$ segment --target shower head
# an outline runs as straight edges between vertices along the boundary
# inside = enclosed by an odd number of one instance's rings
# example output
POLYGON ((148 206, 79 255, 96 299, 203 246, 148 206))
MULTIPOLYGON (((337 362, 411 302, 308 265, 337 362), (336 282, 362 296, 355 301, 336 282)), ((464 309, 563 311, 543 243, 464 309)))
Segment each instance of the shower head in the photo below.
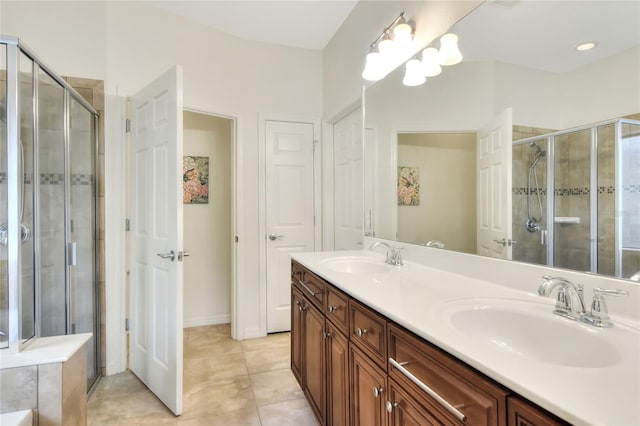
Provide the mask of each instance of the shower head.
POLYGON ((529 143, 529 146, 532 147, 536 148, 536 155, 535 153, 536 158, 543 157, 546 155, 546 151, 541 148, 535 141, 533 141, 529 143))

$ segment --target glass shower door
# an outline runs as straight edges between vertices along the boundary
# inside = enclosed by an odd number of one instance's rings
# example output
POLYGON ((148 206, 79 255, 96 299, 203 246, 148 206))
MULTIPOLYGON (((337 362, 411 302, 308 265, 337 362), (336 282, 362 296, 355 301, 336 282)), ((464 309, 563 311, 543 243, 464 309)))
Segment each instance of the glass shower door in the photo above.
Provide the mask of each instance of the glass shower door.
POLYGON ((96 355, 98 346, 96 329, 97 317, 95 284, 96 280, 95 255, 96 248, 95 199, 94 169, 95 165, 94 116, 73 98, 69 98, 69 187, 70 205, 68 226, 69 232, 68 238, 70 255, 68 272, 69 276, 70 304, 69 309, 71 333, 94 333, 87 345, 88 358, 87 373, 88 387, 98 377, 98 368, 96 355))
POLYGON ((554 137, 554 212, 553 217, 554 223, 548 225, 553 227, 554 253, 553 266, 582 271, 591 271, 592 267, 591 262, 591 161, 592 132, 590 128, 560 135, 554 137))
POLYGON ((67 301, 66 278, 65 208, 65 192, 64 177, 65 173, 64 114, 64 88, 45 72, 40 71, 38 77, 38 118, 37 122, 38 140, 39 194, 39 243, 40 319, 40 333, 42 337, 67 334, 67 320, 66 309, 67 301))

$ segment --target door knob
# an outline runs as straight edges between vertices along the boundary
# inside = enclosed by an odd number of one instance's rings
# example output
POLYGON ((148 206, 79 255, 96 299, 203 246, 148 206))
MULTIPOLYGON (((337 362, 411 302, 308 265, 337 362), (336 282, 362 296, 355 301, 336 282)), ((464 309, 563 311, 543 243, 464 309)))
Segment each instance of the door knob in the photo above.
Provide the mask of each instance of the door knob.
POLYGON ((161 257, 163 259, 169 259, 172 261, 174 261, 175 257, 175 252, 172 250, 168 251, 170 252, 164 253, 157 253, 157 256, 161 257))
POLYGON ((500 240, 494 239, 493 241, 498 244, 502 245, 504 247, 508 246, 510 247, 517 243, 517 241, 510 239, 503 238, 500 240))
POLYGON ((269 234, 268 238, 273 241, 280 238, 284 237, 284 235, 269 234))

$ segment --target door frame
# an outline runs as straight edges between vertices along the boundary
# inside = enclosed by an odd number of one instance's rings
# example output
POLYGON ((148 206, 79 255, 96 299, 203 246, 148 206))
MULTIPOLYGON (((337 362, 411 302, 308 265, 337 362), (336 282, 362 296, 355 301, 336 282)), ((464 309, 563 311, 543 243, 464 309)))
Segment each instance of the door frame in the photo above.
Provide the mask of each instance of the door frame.
POLYGON ((391 127, 391 135, 390 142, 391 154, 389 157, 389 182, 394 182, 389 191, 388 196, 388 201, 391 206, 391 230, 394 240, 397 240, 398 220, 397 188, 398 148, 398 140, 399 134, 415 133, 444 134, 458 133, 463 134, 472 134, 477 135, 477 130, 437 130, 432 127, 424 129, 420 126, 410 126, 408 131, 405 126, 401 129, 397 126, 391 127))
POLYGON ((314 215, 315 219, 314 228, 314 252, 322 248, 322 181, 321 177, 322 141, 320 118, 308 116, 282 115, 258 113, 258 142, 259 150, 258 162, 259 230, 259 320, 259 329, 256 336, 244 336, 244 338, 267 336, 267 279, 266 275, 267 265, 266 214, 266 122, 271 121, 313 124, 314 152, 314 215))
POLYGON ((232 154, 231 163, 231 215, 232 241, 229 242, 231 250, 231 284, 230 293, 231 297, 230 308, 231 338, 236 340, 238 329, 238 299, 237 295, 238 287, 238 282, 245 282, 238 279, 238 274, 242 272, 244 268, 238 266, 243 256, 238 256, 239 244, 244 240, 239 237, 239 229, 243 229, 244 206, 238 203, 238 188, 242 186, 243 166, 242 168, 241 129, 239 115, 220 113, 208 111, 196 108, 192 108, 185 105, 183 111, 214 117, 226 119, 232 121, 231 149, 232 154), (238 243, 233 240, 237 237, 238 243))
MULTIPOLYGON (((107 310, 106 333, 108 341, 106 348, 108 362, 106 372, 107 376, 126 370, 128 364, 127 341, 128 330, 124 327, 126 321, 129 316, 128 275, 128 267, 123 267, 124 275, 118 286, 110 292, 108 285, 105 295, 105 303, 111 306, 107 310)), ((243 159, 242 116, 238 114, 218 113, 195 108, 185 105, 182 110, 196 113, 229 119, 233 121, 232 154, 233 152, 232 171, 232 224, 235 236, 239 236, 244 228, 244 206, 238 202, 238 188, 242 188, 243 180, 243 159)), ((130 201, 130 151, 129 134, 126 130, 127 104, 127 97, 121 97, 118 102, 118 119, 121 123, 120 128, 121 137, 124 142, 120 153, 120 161, 126 173, 116 173, 124 189, 120 196, 125 219, 130 217, 129 205, 130 201)), ((231 242, 232 248, 231 319, 231 339, 238 339, 238 331, 243 329, 240 323, 242 317, 239 313, 237 296, 240 283, 244 282, 243 265, 243 257, 238 255, 243 240, 240 236, 239 243, 231 242)), ((123 247, 126 246, 126 250, 118 250, 118 256, 123 266, 127 265, 130 254, 130 249, 126 243, 127 235, 123 224, 121 234, 123 247)))

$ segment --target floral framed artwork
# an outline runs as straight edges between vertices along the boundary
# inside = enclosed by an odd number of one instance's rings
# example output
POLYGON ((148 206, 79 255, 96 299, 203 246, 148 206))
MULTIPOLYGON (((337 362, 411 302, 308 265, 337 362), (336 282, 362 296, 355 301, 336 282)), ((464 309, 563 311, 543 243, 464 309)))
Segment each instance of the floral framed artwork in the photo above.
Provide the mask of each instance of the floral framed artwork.
POLYGON ((209 157, 189 156, 184 156, 183 161, 183 204, 207 204, 209 201, 209 157))
POLYGON ((420 202, 419 167, 402 166, 398 166, 398 188, 397 190, 398 206, 419 206, 420 202))

